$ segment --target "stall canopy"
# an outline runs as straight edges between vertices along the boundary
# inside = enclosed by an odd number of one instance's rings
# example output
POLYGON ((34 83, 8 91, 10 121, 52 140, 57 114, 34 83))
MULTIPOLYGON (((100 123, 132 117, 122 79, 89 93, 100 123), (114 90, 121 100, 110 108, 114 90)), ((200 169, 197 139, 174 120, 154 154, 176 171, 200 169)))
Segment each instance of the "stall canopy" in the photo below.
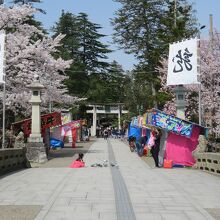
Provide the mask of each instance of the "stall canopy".
POLYGON ((165 159, 172 160, 174 164, 182 165, 187 166, 194 166, 195 160, 192 155, 192 151, 194 151, 198 144, 198 138, 200 134, 205 134, 207 129, 195 123, 189 121, 183 120, 177 117, 167 114, 166 113, 156 109, 153 109, 149 111, 143 116, 140 116, 132 118, 129 134, 134 136, 141 137, 141 130, 138 130, 146 127, 150 128, 155 127, 164 131, 168 132, 168 136, 166 142, 165 159))
POLYGON ((68 123, 55 127, 51 129, 50 137, 54 139, 59 140, 65 142, 72 143, 72 147, 75 147, 75 143, 77 142, 78 138, 78 132, 80 132, 82 125, 84 122, 81 120, 75 120, 77 121, 72 121, 68 123))
POLYGON ((142 131, 140 127, 133 126, 131 123, 129 127, 128 137, 135 137, 137 141, 138 139, 139 141, 139 139, 141 136, 142 131))
POLYGON ((168 136, 166 142, 165 159, 172 160, 174 164, 188 166, 194 166, 195 160, 192 155, 192 153, 196 148, 198 144, 198 140, 199 134, 203 133, 204 135, 206 129, 203 127, 195 123, 193 123, 165 113, 156 109, 152 109, 154 110, 148 112, 146 119, 146 124, 162 129, 168 132, 168 136))

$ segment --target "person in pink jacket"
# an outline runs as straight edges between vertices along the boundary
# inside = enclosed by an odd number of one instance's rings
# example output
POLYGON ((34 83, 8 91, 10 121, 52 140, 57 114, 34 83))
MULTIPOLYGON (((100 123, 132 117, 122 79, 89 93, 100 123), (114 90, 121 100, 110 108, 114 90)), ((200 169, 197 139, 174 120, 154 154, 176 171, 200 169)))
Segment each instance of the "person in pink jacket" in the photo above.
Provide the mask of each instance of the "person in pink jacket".
POLYGON ((72 168, 80 168, 85 167, 85 164, 83 160, 84 154, 80 153, 78 157, 69 167, 72 168))

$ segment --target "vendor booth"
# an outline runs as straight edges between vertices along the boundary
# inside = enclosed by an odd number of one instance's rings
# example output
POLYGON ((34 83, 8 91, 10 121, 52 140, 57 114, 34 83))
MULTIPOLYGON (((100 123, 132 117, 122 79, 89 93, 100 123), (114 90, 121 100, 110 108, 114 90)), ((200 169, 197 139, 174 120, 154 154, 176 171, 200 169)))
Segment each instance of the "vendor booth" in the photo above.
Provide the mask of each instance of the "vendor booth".
MULTIPOLYGON (((59 112, 55 112, 47 114, 41 115, 41 133, 43 138, 43 142, 49 147, 54 148, 63 148, 65 142, 71 143, 73 148, 74 146, 75 148, 76 141, 80 141, 82 124, 83 125, 85 125, 85 121, 83 120, 70 121, 70 122, 63 124, 61 119, 61 113, 59 112)), ((21 127, 23 129, 25 138, 26 139, 28 138, 31 132, 31 120, 30 118, 12 124, 13 129, 14 133, 17 133, 21 127)))
POLYGON ((149 136, 150 131, 151 133, 152 128, 158 128, 161 132, 160 140, 160 144, 159 161, 162 166, 164 159, 168 160, 172 162, 174 166, 193 166, 196 162, 192 155, 192 153, 196 148, 198 144, 198 139, 200 134, 204 134, 206 128, 199 126, 199 125, 179 118, 174 116, 169 115, 163 112, 156 109, 151 109, 153 110, 149 111, 143 116, 134 117, 131 122, 129 132, 129 136, 136 135, 138 139, 142 136, 149 136), (141 129, 138 133, 137 131, 141 129))
MULTIPOLYGON (((62 122, 61 121, 61 113, 57 112, 52 112, 54 113, 45 114, 41 115, 41 132, 44 142, 45 143, 50 144, 48 143, 49 139, 49 132, 48 132, 50 127, 60 126, 62 122)), ((27 119, 13 123, 12 124, 13 129, 14 133, 18 133, 16 132, 19 131, 20 128, 22 128, 24 133, 25 139, 27 139, 31 133, 31 122, 32 122, 31 118, 29 118, 27 119)))
POLYGON ((72 143, 72 147, 74 148, 77 141, 79 141, 80 134, 79 133, 81 132, 82 122, 81 120, 75 120, 77 121, 72 121, 68 123, 55 127, 51 129, 51 137, 52 141, 54 139, 59 140, 63 142, 72 143))

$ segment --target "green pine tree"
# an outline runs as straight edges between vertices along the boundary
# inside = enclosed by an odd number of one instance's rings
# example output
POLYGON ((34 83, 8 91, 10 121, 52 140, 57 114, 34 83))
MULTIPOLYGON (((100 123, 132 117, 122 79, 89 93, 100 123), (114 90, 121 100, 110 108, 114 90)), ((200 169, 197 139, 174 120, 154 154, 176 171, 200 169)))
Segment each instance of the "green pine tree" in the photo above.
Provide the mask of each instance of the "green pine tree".
POLYGON ((95 23, 93 23, 88 19, 88 15, 84 13, 79 13, 79 14, 76 18, 77 25, 79 38, 80 38, 79 58, 84 64, 87 72, 97 72, 105 70, 109 65, 105 60, 108 58, 106 54, 110 53, 112 51, 107 47, 109 46, 102 44, 101 39, 106 36, 104 35, 99 33, 101 26, 95 23))
POLYGON ((90 102, 109 103, 121 103, 125 101, 126 90, 126 86, 129 80, 129 78, 125 73, 121 66, 115 61, 113 61, 106 72, 101 74, 97 73, 91 75, 91 81, 90 88, 88 92, 88 98, 90 102))
POLYGON ((87 14, 81 13, 77 16, 71 13, 63 11, 61 16, 59 20, 53 28, 54 34, 56 36, 61 33, 61 34, 65 34, 65 38, 62 41, 62 45, 59 49, 59 53, 58 55, 65 59, 73 59, 73 63, 70 68, 67 72, 70 78, 65 82, 71 94, 77 95, 82 97, 86 97, 89 95, 87 93, 91 86, 94 86, 94 79, 97 73, 101 73, 110 65, 105 61, 107 58, 106 54, 110 52, 107 45, 105 45, 101 42, 101 38, 106 36, 98 33, 101 28, 98 24, 90 22, 87 14))

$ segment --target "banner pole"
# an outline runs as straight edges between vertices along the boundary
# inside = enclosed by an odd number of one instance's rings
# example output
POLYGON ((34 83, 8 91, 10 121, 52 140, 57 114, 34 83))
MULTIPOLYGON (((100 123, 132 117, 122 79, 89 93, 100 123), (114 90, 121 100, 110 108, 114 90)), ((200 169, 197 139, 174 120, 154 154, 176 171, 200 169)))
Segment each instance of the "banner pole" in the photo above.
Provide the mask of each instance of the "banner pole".
MULTIPOLYGON (((2 149, 6 148, 5 147, 5 101, 6 97, 5 99, 6 94, 5 75, 5 71, 4 62, 3 64, 3 78, 4 76, 3 81, 4 81, 3 86, 3 92, 2 103, 3 107, 2 111, 3 109, 2 122, 2 149)), ((3 6, 4 7, 5 7, 4 2, 4 0, 3 0, 0 2, 3 6)), ((4 52, 4 59, 3 63, 5 60, 5 49, 4 52)), ((4 30, 3 33, 5 34, 4 30)))
POLYGON ((5 54, 5 40, 6 36, 5 31, 1 31, 1 44, 0 49, 2 53, 1 57, 2 61, 1 66, 2 64, 1 70, 3 87, 2 102, 2 147, 4 150, 5 146, 5 115, 6 103, 5 105, 6 99, 6 83, 5 78, 6 80, 5 67, 5 59, 6 61, 5 54))
POLYGON ((200 27, 198 37, 199 38, 198 41, 198 45, 199 61, 199 104, 198 102, 199 106, 198 104, 199 120, 199 125, 201 126, 203 122, 202 115, 203 111, 202 113, 202 84, 201 69, 201 38, 200 31, 206 27, 205 25, 204 25, 200 27))
POLYGON ((6 148, 5 147, 5 107, 6 93, 6 86, 5 85, 6 81, 3 85, 3 101, 2 99, 3 103, 3 119, 2 123, 3 121, 2 126, 2 149, 6 148))

